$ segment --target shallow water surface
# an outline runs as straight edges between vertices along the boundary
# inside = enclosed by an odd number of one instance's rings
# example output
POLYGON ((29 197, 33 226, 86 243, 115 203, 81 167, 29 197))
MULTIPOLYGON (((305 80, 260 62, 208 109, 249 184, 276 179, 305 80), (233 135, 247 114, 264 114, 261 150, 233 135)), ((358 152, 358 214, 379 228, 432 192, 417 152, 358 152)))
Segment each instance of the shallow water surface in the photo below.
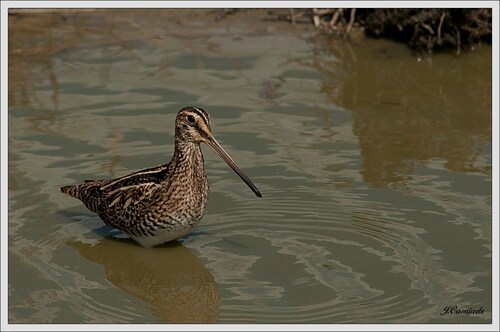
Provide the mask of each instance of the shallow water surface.
POLYGON ((491 323, 491 47, 484 45, 472 54, 425 56, 419 60, 404 46, 381 40, 353 39, 349 44, 318 37, 305 27, 294 28, 283 23, 261 20, 262 12, 234 14, 218 21, 211 11, 116 11, 112 13, 99 11, 11 14, 9 21, 9 319, 13 323, 491 323), (211 190, 208 211, 198 228, 177 242, 146 250, 100 221, 78 201, 60 193, 58 187, 94 178, 110 178, 169 161, 173 148, 173 121, 178 110, 185 105, 199 105, 211 113, 214 134, 264 194, 262 199, 257 198, 211 150, 203 146, 211 190), (447 306, 485 309, 483 315, 440 315, 447 306))

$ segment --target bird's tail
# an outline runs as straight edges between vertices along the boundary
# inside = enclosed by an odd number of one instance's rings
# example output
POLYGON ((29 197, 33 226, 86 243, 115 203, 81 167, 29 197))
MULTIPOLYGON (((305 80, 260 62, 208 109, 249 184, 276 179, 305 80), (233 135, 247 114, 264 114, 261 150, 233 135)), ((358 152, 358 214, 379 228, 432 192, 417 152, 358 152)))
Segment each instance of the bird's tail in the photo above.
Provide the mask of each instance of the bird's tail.
POLYGON ((69 195, 73 197, 79 198, 79 190, 77 189, 78 185, 68 185, 70 186, 66 186, 60 187, 61 192, 62 192, 69 195))
POLYGON ((102 183, 106 183, 103 181, 85 180, 84 183, 79 184, 60 187, 61 192, 78 199, 83 202, 86 207, 92 211, 98 213, 99 209, 102 199, 102 193, 100 189, 102 183))

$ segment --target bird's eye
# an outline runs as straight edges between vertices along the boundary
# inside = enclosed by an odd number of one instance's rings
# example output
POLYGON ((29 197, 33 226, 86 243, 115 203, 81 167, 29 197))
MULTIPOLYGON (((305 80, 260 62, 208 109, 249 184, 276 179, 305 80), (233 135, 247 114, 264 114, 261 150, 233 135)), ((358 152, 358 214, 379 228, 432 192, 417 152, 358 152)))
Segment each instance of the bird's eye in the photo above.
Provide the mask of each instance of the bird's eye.
POLYGON ((188 115, 187 118, 188 122, 193 123, 195 122, 195 120, 194 116, 190 115, 188 115))

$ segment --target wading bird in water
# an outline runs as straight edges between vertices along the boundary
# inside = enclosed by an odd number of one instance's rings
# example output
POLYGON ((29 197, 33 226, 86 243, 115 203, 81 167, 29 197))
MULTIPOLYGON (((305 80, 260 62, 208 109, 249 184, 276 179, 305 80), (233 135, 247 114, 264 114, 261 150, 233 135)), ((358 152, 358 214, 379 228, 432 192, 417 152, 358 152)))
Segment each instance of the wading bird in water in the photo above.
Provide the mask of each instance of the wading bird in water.
POLYGON ((124 232, 144 247, 152 247, 181 237, 196 227, 204 214, 207 206, 209 188, 200 143, 206 143, 227 163, 258 197, 262 197, 261 193, 248 177, 215 139, 211 130, 210 115, 199 107, 189 106, 183 108, 178 112, 175 122, 175 145, 173 157, 170 162, 164 165, 146 169, 115 179, 87 180, 81 184, 61 187, 61 191, 82 201, 87 208, 98 214, 105 224, 124 232))

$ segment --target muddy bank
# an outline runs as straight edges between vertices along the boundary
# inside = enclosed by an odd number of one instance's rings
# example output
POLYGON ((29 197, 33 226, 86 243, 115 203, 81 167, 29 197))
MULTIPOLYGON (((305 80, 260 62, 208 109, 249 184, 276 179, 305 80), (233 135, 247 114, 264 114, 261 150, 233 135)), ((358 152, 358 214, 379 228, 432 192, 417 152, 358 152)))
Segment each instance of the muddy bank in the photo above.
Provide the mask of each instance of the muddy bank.
POLYGON ((464 51, 473 51, 477 45, 483 42, 491 43, 492 33, 492 12, 491 8, 467 9, 450 9, 446 8, 436 9, 431 8, 417 9, 404 8, 394 9, 304 9, 270 10, 269 15, 277 19, 288 21, 292 24, 312 24, 317 30, 346 40, 353 29, 363 29, 368 37, 383 37, 406 43, 418 53, 438 51, 453 50, 458 54, 464 51))

